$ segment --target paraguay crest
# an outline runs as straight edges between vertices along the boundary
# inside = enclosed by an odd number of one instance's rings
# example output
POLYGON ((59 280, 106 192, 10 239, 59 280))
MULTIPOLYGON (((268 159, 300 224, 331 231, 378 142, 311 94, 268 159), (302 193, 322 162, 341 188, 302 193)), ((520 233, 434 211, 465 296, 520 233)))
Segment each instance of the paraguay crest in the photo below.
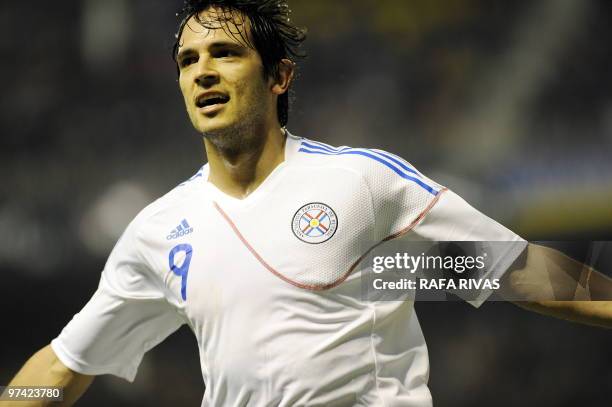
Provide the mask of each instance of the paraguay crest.
POLYGON ((338 224, 336 213, 328 205, 321 203, 310 203, 301 207, 295 214, 292 221, 292 230, 296 237, 304 242, 312 244, 317 244, 322 243, 330 239, 336 231, 338 224))

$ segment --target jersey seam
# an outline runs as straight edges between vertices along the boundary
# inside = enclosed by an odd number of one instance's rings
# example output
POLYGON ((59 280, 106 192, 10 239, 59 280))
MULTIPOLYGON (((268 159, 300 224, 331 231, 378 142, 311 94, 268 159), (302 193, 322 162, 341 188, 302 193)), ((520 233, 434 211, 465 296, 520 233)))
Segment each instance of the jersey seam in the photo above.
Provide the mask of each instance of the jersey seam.
POLYGON ((371 187, 368 183, 366 178, 363 174, 356 170, 352 168, 340 167, 335 168, 343 169, 358 176, 367 189, 370 200, 370 208, 369 206, 370 215, 373 221, 373 229, 371 230, 376 230, 376 219, 374 207, 375 207, 374 203, 374 199, 371 187))
MULTIPOLYGON (((327 165, 324 167, 331 169, 342 170, 350 173, 359 178, 363 185, 364 184, 367 190, 369 198, 369 215, 372 220, 374 231, 376 226, 376 219, 374 207, 375 207, 374 201, 374 197, 370 186, 368 182, 366 177, 362 173, 357 170, 350 167, 337 165, 327 165)), ((308 168, 308 165, 299 166, 303 168, 308 168)))
POLYGON ((376 323, 376 305, 372 303, 372 323, 370 335, 370 346, 374 361, 374 379, 376 391, 377 394, 382 403, 383 406, 386 406, 384 399, 380 394, 380 390, 378 376, 378 363, 376 351, 374 344, 374 334, 376 323))
POLYGON ((372 230, 376 231, 376 226, 377 220, 375 214, 375 209, 374 198, 371 187, 368 183, 366 178, 363 174, 351 169, 348 170, 351 171, 358 175, 367 188, 370 199, 370 213, 373 220, 373 228, 372 230))
POLYGON ((443 188, 421 212, 411 221, 409 225, 390 235, 383 239, 381 243, 401 237, 408 233, 421 223, 422 223, 429 213, 430 213, 434 206, 436 206, 443 194, 449 190, 447 188, 443 188))

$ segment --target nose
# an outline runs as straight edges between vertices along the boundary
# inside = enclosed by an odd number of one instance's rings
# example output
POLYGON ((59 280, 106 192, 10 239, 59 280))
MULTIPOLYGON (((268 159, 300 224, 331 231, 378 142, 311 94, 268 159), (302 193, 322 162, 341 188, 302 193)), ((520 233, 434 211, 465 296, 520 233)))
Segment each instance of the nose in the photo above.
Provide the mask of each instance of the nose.
POLYGON ((219 73, 211 65, 208 58, 201 58, 199 62, 199 70, 195 78, 196 84, 201 87, 207 88, 218 83, 219 81, 219 73))

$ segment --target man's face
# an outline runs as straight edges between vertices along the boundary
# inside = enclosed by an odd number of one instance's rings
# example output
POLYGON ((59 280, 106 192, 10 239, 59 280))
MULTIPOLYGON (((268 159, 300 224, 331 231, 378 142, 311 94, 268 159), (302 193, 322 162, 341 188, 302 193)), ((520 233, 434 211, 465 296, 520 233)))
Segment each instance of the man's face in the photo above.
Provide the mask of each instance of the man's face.
MULTIPOLYGON (((196 130, 206 135, 220 134, 245 125, 262 125, 272 117, 276 120, 276 95, 271 91, 272 81, 264 78, 262 60, 258 53, 226 33, 222 28, 210 29, 203 27, 193 16, 184 27, 179 43, 177 62, 179 66, 179 82, 189 116, 196 130), (254 123, 260 119, 262 123, 254 123)), ((229 21, 227 29, 233 32, 249 32, 248 23, 239 27, 229 21)), ((207 21, 210 16, 215 17, 216 10, 210 9, 201 13, 199 17, 207 21)))

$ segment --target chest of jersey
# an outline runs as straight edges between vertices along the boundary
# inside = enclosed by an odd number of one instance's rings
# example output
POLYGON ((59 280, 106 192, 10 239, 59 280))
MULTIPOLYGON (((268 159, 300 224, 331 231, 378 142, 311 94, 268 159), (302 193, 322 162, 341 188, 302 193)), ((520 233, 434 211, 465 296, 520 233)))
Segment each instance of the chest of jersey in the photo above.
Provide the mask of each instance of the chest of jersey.
MULTIPOLYGON (((248 199, 241 201, 227 198, 207 185, 197 200, 184 205, 184 213, 176 213, 172 221, 178 225, 185 219, 182 230, 164 240, 165 249, 156 252, 174 254, 172 258, 159 259, 167 264, 165 284, 174 294, 202 344, 203 365, 211 371, 228 373, 209 377, 233 377, 242 383, 263 383, 273 377, 295 377, 286 370, 294 365, 295 375, 305 381, 305 364, 309 366, 313 383, 320 377, 331 362, 312 363, 322 357, 321 349, 335 344, 334 338, 351 326, 357 332, 365 332, 370 326, 369 313, 362 313, 366 305, 359 302, 360 284, 356 269, 362 256, 370 245, 373 220, 369 193, 360 178, 350 173, 286 168, 248 199), (244 369, 244 360, 251 360, 248 371, 244 369), (290 351, 295 346, 299 346, 303 352, 290 351), (271 374, 275 370, 283 370, 285 374, 271 374)), ((346 351, 347 355, 363 354, 365 362, 370 364, 366 339, 363 344, 342 345, 356 347, 346 351)))
MULTIPOLYGON (((372 244, 373 219, 371 199, 366 185, 358 175, 340 169, 288 167, 271 177, 245 200, 237 200, 226 196, 209 184, 203 183, 202 193, 184 205, 180 211, 164 217, 165 228, 171 231, 160 244, 164 249, 155 251, 165 257, 158 259, 160 264, 167 264, 164 280, 169 288, 189 306, 191 296, 199 296, 199 290, 207 291, 214 286, 217 292, 233 285, 230 291, 237 291, 244 283, 245 295, 254 290, 269 291, 272 285, 288 286, 314 292, 324 291, 339 285, 354 271, 363 255, 372 244)), ((216 294, 209 294, 211 298, 210 306, 216 307, 214 299, 216 294)))

